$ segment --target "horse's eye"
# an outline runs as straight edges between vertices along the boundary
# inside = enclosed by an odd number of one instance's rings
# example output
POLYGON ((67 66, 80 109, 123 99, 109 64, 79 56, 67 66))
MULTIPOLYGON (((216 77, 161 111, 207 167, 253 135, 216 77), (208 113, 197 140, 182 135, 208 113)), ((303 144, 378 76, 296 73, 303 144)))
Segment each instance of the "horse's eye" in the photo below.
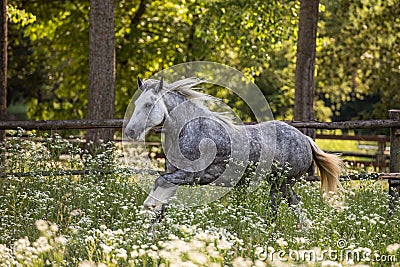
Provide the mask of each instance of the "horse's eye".
POLYGON ((146 103, 144 107, 147 108, 151 108, 152 106, 152 104, 150 103, 146 103))

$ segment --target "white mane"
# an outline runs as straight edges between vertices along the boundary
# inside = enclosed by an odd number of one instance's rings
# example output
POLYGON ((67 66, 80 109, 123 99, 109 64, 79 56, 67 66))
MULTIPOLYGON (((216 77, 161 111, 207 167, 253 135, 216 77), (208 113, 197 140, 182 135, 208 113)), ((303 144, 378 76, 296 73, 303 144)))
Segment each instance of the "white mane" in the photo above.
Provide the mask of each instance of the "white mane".
POLYGON ((205 94, 195 90, 202 89, 194 86, 207 82, 206 80, 202 80, 198 78, 192 77, 176 81, 170 84, 165 84, 163 90, 180 94, 186 98, 191 100, 195 102, 198 106, 207 110, 214 116, 220 120, 233 127, 237 126, 234 122, 234 117, 231 113, 227 112, 218 112, 212 111, 204 104, 209 103, 214 103, 218 105, 221 100, 217 98, 207 94, 205 94))

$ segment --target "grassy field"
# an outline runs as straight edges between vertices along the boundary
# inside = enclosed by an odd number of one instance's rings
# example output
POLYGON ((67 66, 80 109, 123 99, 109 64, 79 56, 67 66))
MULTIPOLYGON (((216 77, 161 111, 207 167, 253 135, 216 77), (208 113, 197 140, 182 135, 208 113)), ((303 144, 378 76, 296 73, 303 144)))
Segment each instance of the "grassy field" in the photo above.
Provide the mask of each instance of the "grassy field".
POLYGON ((400 266, 400 209, 390 213, 388 209, 389 200, 386 182, 366 180, 355 182, 343 182, 345 189, 343 205, 330 206, 319 196, 319 183, 303 182, 297 184, 296 190, 301 197, 303 210, 313 224, 308 228, 300 226, 293 210, 284 203, 280 206, 278 218, 272 221, 265 216, 265 204, 268 199, 269 184, 264 183, 254 192, 247 192, 245 188, 236 188, 217 201, 197 207, 186 207, 180 204, 171 204, 163 221, 156 224, 152 223, 155 214, 141 211, 141 205, 147 194, 134 181, 147 174, 135 175, 121 168, 121 151, 112 144, 104 145, 100 154, 93 156, 70 142, 59 137, 47 137, 44 143, 37 143, 34 136, 26 139, 17 136, 7 141, 2 148, 4 158, 0 171, 3 176, 0 180, 0 266, 291 266, 295 265, 312 266, 340 266, 351 265, 400 266), (86 169, 94 171, 81 176, 68 174, 60 175, 60 170, 86 169), (96 173, 100 169, 112 174, 96 173), (20 175, 5 175, 12 172, 20 175), (24 176, 20 172, 31 172, 24 176))

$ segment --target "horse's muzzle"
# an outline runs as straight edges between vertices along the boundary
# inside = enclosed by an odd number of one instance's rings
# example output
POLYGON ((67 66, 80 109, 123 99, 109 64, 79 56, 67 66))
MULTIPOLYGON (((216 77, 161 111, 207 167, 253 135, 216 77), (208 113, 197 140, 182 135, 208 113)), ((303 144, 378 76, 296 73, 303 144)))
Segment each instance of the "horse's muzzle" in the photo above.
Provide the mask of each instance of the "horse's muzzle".
POLYGON ((138 138, 138 136, 136 132, 132 129, 130 129, 126 128, 124 132, 127 137, 134 140, 138 138))

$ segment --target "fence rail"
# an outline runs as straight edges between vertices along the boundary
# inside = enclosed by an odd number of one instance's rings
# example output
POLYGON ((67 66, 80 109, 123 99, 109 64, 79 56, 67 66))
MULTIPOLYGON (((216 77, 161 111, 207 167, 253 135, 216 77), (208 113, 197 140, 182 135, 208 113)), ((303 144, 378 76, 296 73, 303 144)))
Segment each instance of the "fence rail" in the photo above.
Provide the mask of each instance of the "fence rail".
MULTIPOLYGON (((9 130, 21 128, 28 130, 58 130, 81 129, 111 128, 122 128, 124 119, 109 119, 97 120, 81 119, 79 120, 45 120, 35 121, 31 120, 19 121, 0 121, 0 130, 9 130)), ((284 121, 287 123, 297 128, 333 129, 368 129, 391 128, 400 128, 400 120, 387 119, 385 120, 377 120, 355 121, 329 122, 321 122, 313 121, 309 122, 293 121, 284 121)), ((253 122, 248 124, 254 124, 253 122)))
POLYGON ((35 121, 31 120, 19 121, 0 121, 0 130, 15 130, 19 128, 22 128, 26 130, 59 130, 82 129, 110 128, 122 128, 124 119, 108 119, 98 120, 82 119, 80 120, 45 120, 35 121))

